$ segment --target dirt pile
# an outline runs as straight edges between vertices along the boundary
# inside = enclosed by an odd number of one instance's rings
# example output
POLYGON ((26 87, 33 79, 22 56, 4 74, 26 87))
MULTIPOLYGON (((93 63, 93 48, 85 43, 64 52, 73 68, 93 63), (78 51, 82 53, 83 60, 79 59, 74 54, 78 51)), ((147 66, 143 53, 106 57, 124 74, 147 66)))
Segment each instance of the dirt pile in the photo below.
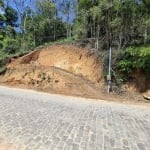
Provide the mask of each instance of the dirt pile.
POLYGON ((102 64, 96 57, 94 53, 89 50, 67 45, 58 45, 56 46, 52 46, 44 48, 40 50, 34 51, 24 56, 17 59, 12 60, 12 62, 7 65, 7 71, 5 75, 1 76, 0 81, 2 83, 7 83, 8 85, 19 86, 27 88, 32 88, 52 92, 56 93, 60 93, 70 95, 86 96, 88 97, 101 98, 99 93, 104 82, 103 81, 102 69, 102 64))
POLYGON ((82 76, 85 78, 97 83, 100 83, 101 85, 103 79, 102 72, 103 68, 102 67, 102 63, 98 61, 98 60, 94 54, 90 51, 86 49, 80 49, 74 46, 62 45, 57 46, 53 46, 44 48, 40 50, 32 52, 14 61, 8 65, 8 68, 12 68, 17 66, 21 64, 29 64, 33 66, 34 66, 55 67, 63 69, 70 72, 71 73, 82 76))
MULTIPOLYGON (((102 62, 98 60, 94 52, 89 50, 85 48, 80 48, 70 45, 55 45, 47 47, 37 50, 33 51, 28 54, 23 56, 16 59, 12 59, 10 63, 6 65, 7 69, 4 75, 0 75, 0 84, 5 84, 17 87, 34 89, 48 92, 53 93, 57 93, 69 95, 74 95, 78 96, 96 98, 101 99, 125 101, 127 100, 141 101, 143 97, 141 94, 137 94, 126 92, 128 89, 132 89, 128 91, 137 91, 137 85, 144 84, 146 80, 143 77, 138 83, 137 81, 132 85, 133 80, 126 85, 124 85, 124 89, 125 93, 119 94, 112 92, 111 94, 107 94, 107 87, 104 83, 103 72, 103 67, 102 62)), ((136 72, 136 76, 138 75, 136 72)), ((137 78, 139 79, 139 75, 137 78)))
POLYGON ((138 92, 142 93, 149 89, 150 87, 150 82, 147 78, 146 75, 141 71, 143 70, 137 69, 133 71, 128 80, 125 84, 122 85, 122 89, 126 90, 124 91, 134 92, 138 92))

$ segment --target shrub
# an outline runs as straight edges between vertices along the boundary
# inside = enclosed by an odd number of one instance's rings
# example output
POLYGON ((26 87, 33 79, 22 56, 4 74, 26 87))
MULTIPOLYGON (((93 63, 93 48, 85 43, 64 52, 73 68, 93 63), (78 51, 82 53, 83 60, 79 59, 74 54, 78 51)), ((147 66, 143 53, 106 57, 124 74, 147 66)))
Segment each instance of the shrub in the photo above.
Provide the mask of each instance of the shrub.
POLYGON ((7 53, 8 54, 15 54, 18 50, 19 52, 20 46, 20 45, 18 41, 13 39, 7 38, 4 40, 3 49, 3 51, 7 53))
POLYGON ((123 74, 127 77, 131 74, 133 70, 137 69, 141 69, 146 76, 149 77, 150 77, 150 46, 143 46, 139 47, 130 47, 126 49, 124 54, 122 58, 118 61, 117 65, 117 69, 123 74))

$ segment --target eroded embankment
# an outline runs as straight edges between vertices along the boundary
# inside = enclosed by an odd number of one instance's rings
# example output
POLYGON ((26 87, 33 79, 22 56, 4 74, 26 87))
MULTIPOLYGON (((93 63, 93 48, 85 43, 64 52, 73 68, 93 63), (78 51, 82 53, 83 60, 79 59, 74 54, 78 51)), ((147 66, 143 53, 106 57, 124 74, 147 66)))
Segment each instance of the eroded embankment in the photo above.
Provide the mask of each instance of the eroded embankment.
POLYGON ((100 98, 100 94, 101 88, 103 84, 103 72, 102 74, 103 69, 102 64, 97 58, 95 54, 89 50, 67 45, 59 45, 55 46, 46 47, 40 50, 34 51, 24 56, 17 59, 13 59, 7 66, 7 70, 5 74, 0 78, 0 82, 15 86, 19 86, 27 88, 31 88, 38 89, 50 92, 72 95, 86 96, 89 97, 100 98))

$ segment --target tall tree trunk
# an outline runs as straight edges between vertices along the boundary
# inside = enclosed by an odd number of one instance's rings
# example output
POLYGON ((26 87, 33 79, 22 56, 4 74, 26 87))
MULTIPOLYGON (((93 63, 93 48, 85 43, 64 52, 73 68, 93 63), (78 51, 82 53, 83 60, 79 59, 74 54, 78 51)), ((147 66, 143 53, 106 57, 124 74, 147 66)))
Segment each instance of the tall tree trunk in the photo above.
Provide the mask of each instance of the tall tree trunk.
POLYGON ((67 40, 69 37, 69 13, 67 13, 67 21, 66 25, 67 35, 67 40))
POLYGON ((90 30, 91 34, 90 32, 91 36, 90 34, 91 38, 93 35, 93 31, 92 22, 90 18, 90 30))
MULTIPOLYGON (((55 42, 56 38, 56 23, 55 20, 56 22, 56 18, 57 12, 55 11, 57 11, 55 7, 54 14, 54 35, 53 39, 55 42)), ((56 2, 57 1, 53 0, 54 4, 56 4, 56 2)))
POLYGON ((25 12, 25 18, 23 20, 23 32, 26 33, 26 26, 27 14, 25 12))
POLYGON ((148 38, 147 31, 147 25, 145 26, 144 37, 144 44, 148 43, 147 42, 147 36, 148 38))
POLYGON ((97 49, 98 51, 99 47, 99 26, 98 24, 96 29, 97 33, 95 39, 95 49, 97 49))

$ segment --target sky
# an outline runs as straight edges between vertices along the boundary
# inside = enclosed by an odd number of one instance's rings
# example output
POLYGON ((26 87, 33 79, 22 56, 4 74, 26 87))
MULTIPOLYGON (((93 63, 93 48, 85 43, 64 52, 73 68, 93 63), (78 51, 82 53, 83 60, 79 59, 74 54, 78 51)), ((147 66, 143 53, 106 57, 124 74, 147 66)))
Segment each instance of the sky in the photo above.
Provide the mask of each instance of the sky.
MULTIPOLYGON (((36 4, 36 0, 25 0, 25 4, 24 7, 22 7, 22 8, 20 7, 22 9, 19 10, 23 11, 23 9, 24 8, 28 6, 30 6, 30 8, 35 9, 36 4)), ((14 1, 15 0, 6 0, 9 4, 11 6, 18 11, 17 8, 18 6, 21 6, 21 3, 20 2, 24 0, 16 0, 17 2, 17 6, 16 5, 14 1)), ((75 14, 73 10, 70 11, 70 16, 69 23, 72 23, 75 17, 75 14)), ((66 15, 63 15, 58 9, 58 16, 61 17, 64 22, 67 20, 66 17, 66 15)), ((57 7, 61 4, 60 3, 64 1, 65 0, 56 0, 56 5, 57 7)), ((20 22, 20 19, 19 20, 20 22)))
MULTIPOLYGON (((32 10, 36 8, 35 5, 36 7, 36 1, 38 0, 16 0, 17 4, 16 6, 15 0, 4 0, 6 4, 7 4, 13 8, 18 11, 18 8, 20 12, 23 12, 26 7, 29 6, 32 10), (24 1, 25 1, 24 5, 22 7, 21 2, 24 1)), ((71 23, 69 24, 73 23, 75 16, 75 14, 72 8, 70 11, 69 23, 71 23)), ((58 11, 58 17, 62 18, 62 19, 65 23, 67 20, 67 19, 66 15, 65 15, 59 11, 59 8, 58 11)), ((67 0, 56 0, 56 3, 57 9, 58 7, 61 3, 61 2, 65 1, 69 1, 67 0)), ((21 17, 19 16, 19 12, 18 14, 18 24, 21 24, 21 17)), ((15 30, 19 32, 21 32, 21 31, 20 27, 15 27, 15 30)), ((0 14, 4 14, 4 12, 0 7, 0 14)), ((74 2, 77 0, 73 0, 70 2, 74 2)))
POLYGON ((0 14, 4 14, 4 12, 0 7, 0 14))

